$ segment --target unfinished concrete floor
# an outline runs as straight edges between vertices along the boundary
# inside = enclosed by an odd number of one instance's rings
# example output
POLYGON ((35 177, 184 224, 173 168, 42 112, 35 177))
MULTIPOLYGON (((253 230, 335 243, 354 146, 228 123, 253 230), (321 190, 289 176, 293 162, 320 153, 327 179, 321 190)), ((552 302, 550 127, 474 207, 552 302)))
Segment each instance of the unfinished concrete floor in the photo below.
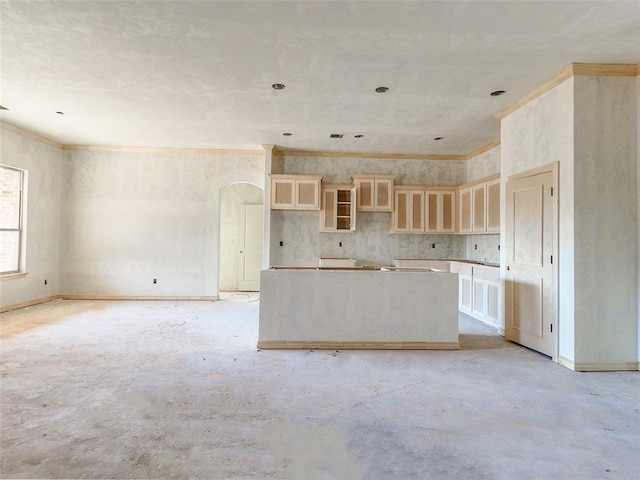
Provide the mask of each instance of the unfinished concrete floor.
POLYGON ((640 470, 640 377, 638 373, 574 373, 529 350, 503 340, 489 326, 461 317, 461 351, 256 351, 258 304, 256 296, 237 294, 218 302, 140 302, 56 301, 2 315, 0 473, 3 478, 190 478, 213 479, 275 478, 308 479, 638 479, 640 470))

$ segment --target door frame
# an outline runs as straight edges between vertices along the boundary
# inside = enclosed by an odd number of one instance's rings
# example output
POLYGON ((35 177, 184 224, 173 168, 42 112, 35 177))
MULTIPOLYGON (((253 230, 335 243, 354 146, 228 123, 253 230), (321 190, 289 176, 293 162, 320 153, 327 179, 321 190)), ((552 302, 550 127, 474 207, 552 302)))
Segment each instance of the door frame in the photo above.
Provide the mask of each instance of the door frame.
MULTIPOLYGON (((249 185, 256 188, 262 192, 262 202, 263 209, 269 205, 265 200, 265 188, 254 181, 243 180, 232 181, 219 187, 217 191, 217 243, 215 255, 217 264, 215 270, 216 290, 216 295, 219 300, 220 295, 221 265, 221 258, 224 253, 222 246, 222 212, 223 208, 222 201, 223 190, 228 187, 231 187, 237 185, 249 185)), ((264 247, 267 242, 263 232, 263 262, 264 260, 264 247)), ((237 252, 237 244, 233 249, 235 255, 237 252)))
MULTIPOLYGON (((520 172, 507 176, 506 182, 513 180, 521 179, 545 173, 551 173, 553 193, 552 199, 552 255, 554 260, 552 264, 553 305, 552 312, 552 323, 555 327, 552 333, 553 343, 553 348, 552 361, 558 364, 559 352, 559 334, 561 326, 559 320, 559 263, 560 263, 559 250, 559 162, 555 161, 544 165, 520 172)), ((505 313, 504 323, 506 328, 507 303, 504 279, 502 283, 503 295, 503 310, 505 313)), ((507 186, 505 182, 504 194, 505 196, 505 228, 506 226, 507 186)))

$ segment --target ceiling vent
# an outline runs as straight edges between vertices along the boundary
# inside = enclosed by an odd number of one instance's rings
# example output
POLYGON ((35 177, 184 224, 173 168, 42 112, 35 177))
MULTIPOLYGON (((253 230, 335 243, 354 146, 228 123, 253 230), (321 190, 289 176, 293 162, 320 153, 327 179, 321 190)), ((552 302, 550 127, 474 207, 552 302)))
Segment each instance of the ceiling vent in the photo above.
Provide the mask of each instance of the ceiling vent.
POLYGON ((334 133, 330 134, 330 138, 343 138, 343 134, 339 134, 334 133))

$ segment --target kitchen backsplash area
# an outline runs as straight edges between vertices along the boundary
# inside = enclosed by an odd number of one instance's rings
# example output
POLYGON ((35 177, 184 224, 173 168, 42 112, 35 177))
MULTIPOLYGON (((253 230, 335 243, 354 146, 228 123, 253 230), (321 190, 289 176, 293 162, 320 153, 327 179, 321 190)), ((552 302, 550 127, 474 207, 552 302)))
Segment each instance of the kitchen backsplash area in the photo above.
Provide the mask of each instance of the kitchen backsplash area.
POLYGON ((466 252, 463 253, 463 258, 470 260, 481 261, 496 263, 500 263, 500 235, 497 234, 473 235, 464 236, 466 252))

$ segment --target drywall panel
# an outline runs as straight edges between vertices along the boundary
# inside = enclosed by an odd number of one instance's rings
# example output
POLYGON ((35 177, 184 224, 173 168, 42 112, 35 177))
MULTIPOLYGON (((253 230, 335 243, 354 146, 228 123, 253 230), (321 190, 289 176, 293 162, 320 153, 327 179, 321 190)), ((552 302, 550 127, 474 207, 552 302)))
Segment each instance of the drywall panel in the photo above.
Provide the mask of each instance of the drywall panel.
POLYGON ((21 135, 5 129, 0 129, 1 149, 0 163, 26 170, 28 178, 27 208, 26 225, 27 230, 26 247, 26 275, 0 278, 0 306, 5 307, 60 294, 59 270, 60 266, 61 176, 63 152, 57 148, 21 135))
POLYGON ((222 188, 220 202, 220 239, 219 272, 219 290, 236 291, 238 287, 238 260, 241 205, 262 205, 264 200, 264 193, 262 189, 254 185, 246 183, 236 183, 222 188))
MULTIPOLYGON (((357 259, 360 264, 391 265, 395 257, 422 258, 460 258, 464 256, 464 239, 456 235, 402 235, 389 233, 390 213, 357 212, 356 231, 352 233, 319 233, 319 212, 303 211, 271 211, 271 264, 275 266, 316 266, 319 257, 348 257, 357 259)), ((322 174, 324 184, 351 183, 351 176, 358 174, 396 174, 395 184, 434 185, 459 185, 465 182, 465 161, 439 161, 353 158, 345 157, 288 157, 284 158, 283 173, 292 174, 322 174)))
MULTIPOLYGON (((575 316, 574 293, 574 226, 573 155, 574 151, 573 128, 573 100, 574 86, 572 77, 501 120, 501 164, 500 168, 502 183, 501 231, 505 228, 505 204, 506 180, 508 176, 554 162, 559 162, 559 257, 559 355, 570 360, 574 360, 574 320, 575 316)), ((506 245, 501 250, 501 269, 505 268, 504 253, 507 249, 506 245)), ((504 312, 501 312, 501 320, 504 325, 504 312)), ((504 269, 500 275, 504 279, 504 269)))
POLYGON ((262 271, 259 334, 259 345, 275 342, 295 342, 299 345, 303 342, 405 342, 409 343, 420 342, 433 345, 444 344, 449 348, 458 348, 458 275, 449 273, 411 272, 304 270, 269 270, 262 271))
POLYGON ((167 296, 218 296, 218 282, 220 189, 229 183, 246 182, 262 185, 264 181, 264 158, 259 156, 91 151, 68 151, 64 165, 62 287, 63 293, 76 295, 167 296))
POLYGON ((637 358, 638 314, 638 280, 637 257, 638 251, 637 200, 638 196, 637 169, 636 79, 632 77, 593 77, 582 76, 574 78, 575 116, 574 184, 575 254, 575 313, 576 317, 575 344, 575 365, 601 365, 634 362, 637 358))

